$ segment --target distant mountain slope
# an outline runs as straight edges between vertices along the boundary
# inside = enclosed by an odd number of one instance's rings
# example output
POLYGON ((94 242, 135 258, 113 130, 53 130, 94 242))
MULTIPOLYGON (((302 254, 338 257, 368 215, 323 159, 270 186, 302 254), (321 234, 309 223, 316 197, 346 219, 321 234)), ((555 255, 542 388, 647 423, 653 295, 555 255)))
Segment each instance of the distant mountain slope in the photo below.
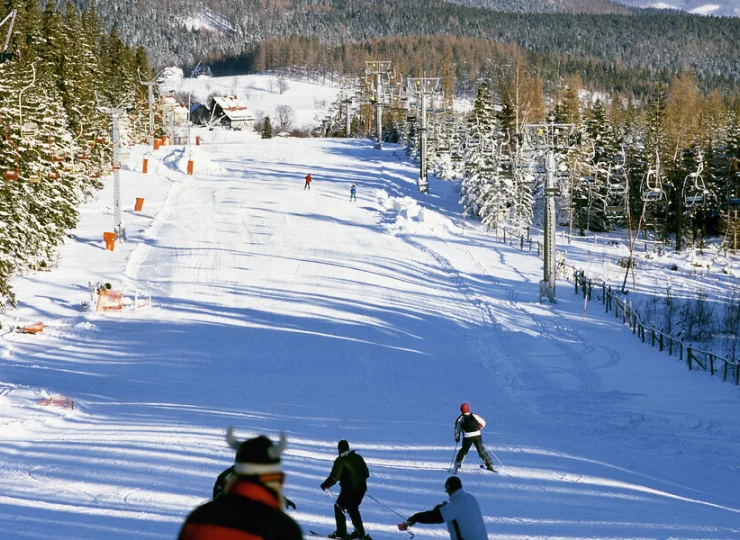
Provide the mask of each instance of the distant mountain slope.
POLYGON ((556 12, 602 14, 629 14, 629 9, 624 7, 621 3, 607 0, 484 0, 446 0, 447 2, 460 5, 507 12, 556 12))
POLYGON ((644 8, 667 9, 673 9, 699 15, 729 16, 736 17, 740 17, 740 0, 614 0, 620 3, 631 6, 644 8))
MULTIPOLYGON (((612 63, 674 74, 685 67, 696 70, 700 76, 723 77, 730 81, 740 81, 740 66, 733 59, 740 56, 740 28, 733 19, 698 17, 668 12, 646 13, 640 15, 573 13, 587 4, 599 9, 631 10, 603 0, 458 0, 454 4, 447 0, 322 0, 181 0, 177 2, 153 2, 149 0, 100 0, 98 11, 106 27, 116 26, 120 37, 127 43, 142 45, 150 52, 152 61, 159 67, 170 65, 193 66, 199 61, 208 62, 238 55, 268 38, 298 36, 316 39, 324 44, 334 46, 389 36, 446 35, 476 38, 518 45, 523 48, 551 55, 593 60, 606 64, 604 69, 613 69, 612 63), (510 9, 506 12, 468 6, 473 2, 510 9)), ((73 0, 84 5, 91 0, 73 0)))

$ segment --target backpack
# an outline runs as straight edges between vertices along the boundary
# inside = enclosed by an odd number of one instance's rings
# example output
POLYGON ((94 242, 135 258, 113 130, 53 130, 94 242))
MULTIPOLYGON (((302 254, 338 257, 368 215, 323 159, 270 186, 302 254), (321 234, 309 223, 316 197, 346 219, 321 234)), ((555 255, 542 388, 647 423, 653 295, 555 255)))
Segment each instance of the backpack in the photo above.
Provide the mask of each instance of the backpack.
POLYGON ((461 426, 463 431, 467 433, 478 431, 481 427, 481 425, 476 419, 472 413, 470 414, 463 415, 461 426))

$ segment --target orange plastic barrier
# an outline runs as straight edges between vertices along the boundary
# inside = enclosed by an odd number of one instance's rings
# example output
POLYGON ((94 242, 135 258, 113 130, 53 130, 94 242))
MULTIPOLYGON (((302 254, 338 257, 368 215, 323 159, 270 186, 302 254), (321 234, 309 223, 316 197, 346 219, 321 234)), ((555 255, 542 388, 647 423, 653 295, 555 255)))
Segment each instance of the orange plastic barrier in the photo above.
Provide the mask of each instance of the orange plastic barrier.
POLYGON ((196 136, 195 138, 195 142, 196 146, 199 146, 201 142, 201 140, 200 136, 196 136))
POLYGON ((74 400, 64 395, 59 395, 44 399, 37 402, 37 405, 44 406, 54 406, 64 408, 74 409, 74 400))
POLYGON ((146 158, 143 159, 142 172, 143 174, 147 174, 148 172, 148 159, 146 158))
POLYGON ((162 136, 161 140, 161 144, 162 146, 166 146, 169 145, 169 137, 167 136, 162 136))
POLYGON ((25 334, 35 334, 43 332, 44 328, 44 322, 38 322, 31 325, 25 326, 21 328, 21 332, 25 334))
POLYGON ((192 160, 188 160, 187 167, 187 173, 188 175, 192 175, 193 173, 194 163, 192 160))
POLYGON ((136 198, 135 207, 135 211, 139 212, 142 210, 144 201, 144 198, 136 198))
POLYGON ((104 232, 103 235, 105 242, 106 246, 106 250, 114 251, 116 237, 116 233, 112 232, 104 232))
POLYGON ((156 138, 154 139, 153 140, 153 146, 154 150, 158 150, 160 147, 162 143, 161 139, 157 138, 156 138))

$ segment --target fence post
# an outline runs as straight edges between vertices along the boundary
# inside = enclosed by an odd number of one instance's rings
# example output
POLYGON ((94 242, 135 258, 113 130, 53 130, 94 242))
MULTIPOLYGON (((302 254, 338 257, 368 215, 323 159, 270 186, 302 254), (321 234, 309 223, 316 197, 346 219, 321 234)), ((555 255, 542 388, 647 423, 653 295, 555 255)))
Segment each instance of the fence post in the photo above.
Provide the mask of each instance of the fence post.
POLYGON ((660 333, 659 334, 659 351, 661 351, 661 353, 664 349, 664 336, 662 332, 660 333))
POLYGON ((679 341, 679 357, 682 362, 683 359, 683 342, 679 341))
POLYGON ((520 236, 520 250, 524 251, 523 250, 524 242, 524 237, 522 236, 520 236))
POLYGON ((503 228, 503 243, 506 244, 506 230, 507 229, 503 228))
POLYGON ((528 240, 529 244, 529 252, 533 251, 532 250, 532 241, 531 236, 528 240))
POLYGON ((691 370, 692 370, 692 359, 693 355, 692 352, 691 347, 687 347, 687 357, 688 369, 691 370))
POLYGON ((714 362, 715 356, 714 354, 710 352, 709 354, 710 368, 710 375, 712 375, 713 376, 715 372, 714 367, 714 362))
POLYGON ((654 347, 655 345, 655 331, 654 327, 651 327, 651 346, 654 347))

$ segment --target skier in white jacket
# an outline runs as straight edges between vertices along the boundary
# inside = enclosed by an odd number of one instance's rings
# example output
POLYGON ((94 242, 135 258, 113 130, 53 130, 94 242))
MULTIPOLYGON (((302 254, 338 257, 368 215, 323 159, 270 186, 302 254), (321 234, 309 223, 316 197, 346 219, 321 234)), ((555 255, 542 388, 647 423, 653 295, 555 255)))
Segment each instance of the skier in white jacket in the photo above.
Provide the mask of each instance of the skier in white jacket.
POLYGON ((445 483, 445 490, 448 494, 449 501, 436 506, 431 510, 417 513, 409 517, 405 522, 398 525, 399 530, 405 531, 410 526, 420 523, 430 524, 435 523, 446 523, 451 540, 487 540, 488 537, 479 504, 474 496, 465 492, 462 488, 461 480, 455 476, 450 476, 445 483))
POLYGON ((486 423, 483 418, 470 412, 470 408, 468 403, 463 403, 460 407, 461 415, 457 417, 454 428, 455 442, 458 443, 462 433, 463 440, 461 448, 457 455, 455 460, 453 473, 456 473, 461 466, 463 461, 471 446, 475 445, 478 454, 483 461, 487 469, 495 472, 491 459, 485 449, 482 439, 481 430, 485 427, 486 423))

